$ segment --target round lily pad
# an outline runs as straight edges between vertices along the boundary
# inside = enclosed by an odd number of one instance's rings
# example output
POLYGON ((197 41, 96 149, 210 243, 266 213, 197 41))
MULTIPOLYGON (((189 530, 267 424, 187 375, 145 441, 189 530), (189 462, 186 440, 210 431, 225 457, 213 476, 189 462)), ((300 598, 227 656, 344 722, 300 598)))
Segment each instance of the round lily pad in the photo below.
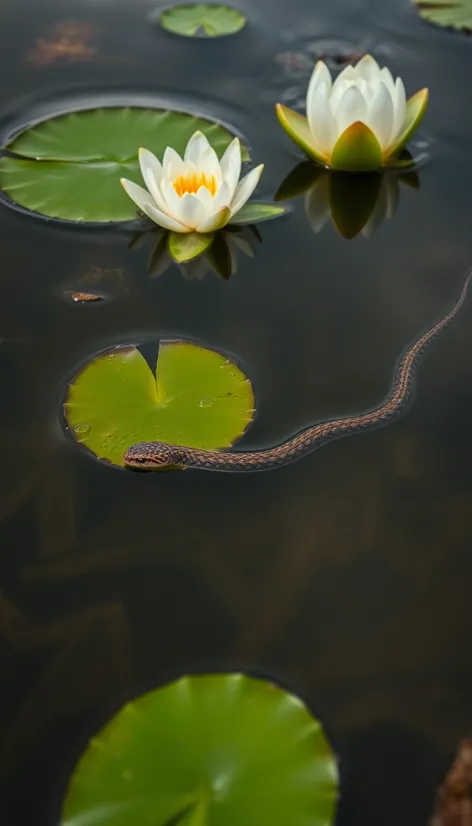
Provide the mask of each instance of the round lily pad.
POLYGON ((93 739, 78 762, 68 787, 62 811, 61 826, 178 826, 327 826, 332 823, 336 807, 338 776, 336 761, 321 726, 300 699, 269 683, 237 674, 186 677, 142 696, 122 708, 93 739))
MULTIPOLYGON (((222 125, 182 112, 134 107, 102 107, 66 114, 48 119, 20 133, 5 147, 19 157, 0 157, 0 189, 22 207, 45 216, 79 222, 93 222, 128 221, 136 218, 136 207, 120 186, 120 178, 125 177, 143 186, 138 160, 139 147, 148 148, 161 160, 167 146, 171 146, 182 154, 190 137, 197 129, 204 133, 220 157, 234 136, 222 125)), ((242 146, 243 158, 248 159, 247 149, 242 146)))
POLYGON ((431 23, 445 27, 472 32, 472 0, 416 0, 416 5, 422 18, 431 23))
POLYGON ((160 343, 155 377, 139 350, 133 346, 118 347, 99 355, 82 369, 71 382, 64 407, 67 423, 74 437, 98 457, 123 467, 123 455, 128 447, 138 442, 155 440, 173 444, 212 449, 229 447, 242 435, 254 416, 254 397, 250 381, 232 361, 219 353, 186 341, 164 341, 160 343))
POLYGON ((237 10, 225 5, 218 4, 196 3, 175 6, 162 12, 159 17, 160 24, 167 30, 173 33, 189 37, 198 36, 218 37, 233 34, 241 30, 246 22, 245 17, 237 10))

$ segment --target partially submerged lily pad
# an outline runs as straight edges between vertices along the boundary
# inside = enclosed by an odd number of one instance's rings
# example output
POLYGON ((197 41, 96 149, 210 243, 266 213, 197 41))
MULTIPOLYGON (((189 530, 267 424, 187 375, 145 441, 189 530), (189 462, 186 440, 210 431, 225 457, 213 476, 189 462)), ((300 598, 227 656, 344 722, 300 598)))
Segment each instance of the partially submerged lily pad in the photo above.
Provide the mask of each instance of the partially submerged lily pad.
MULTIPOLYGON (((124 177, 143 185, 138 162, 138 149, 145 146, 161 160, 166 147, 171 146, 182 154, 191 135, 198 130, 204 133, 220 157, 234 136, 222 125, 182 112, 134 107, 109 107, 76 112, 48 119, 22 132, 4 147, 19 157, 0 157, 0 187, 14 202, 27 209, 46 216, 78 222, 128 221, 136 218, 136 207, 121 188, 119 178, 124 177)), ((242 145, 243 160, 250 158, 246 147, 242 145)))
POLYGON ((61 826, 138 826, 164 826, 171 824, 186 826, 329 826, 334 819, 338 786, 337 763, 321 726, 300 699, 272 684, 238 674, 186 677, 142 696, 124 706, 95 736, 78 762, 68 787, 62 811, 61 826))
POLYGON ((416 5, 420 15, 423 19, 431 23, 445 27, 464 31, 468 32, 472 32, 472 0, 416 0, 416 5))
POLYGON ((245 17, 237 10, 223 4, 196 3, 179 5, 162 12, 159 17, 159 21, 163 28, 176 34, 192 37, 200 35, 212 37, 231 35, 241 30, 246 22, 245 17))
POLYGON ((211 449, 228 448, 242 435, 254 416, 254 397, 250 381, 231 360, 216 352, 186 341, 164 341, 160 343, 155 377, 137 347, 132 346, 118 347, 99 355, 82 369, 71 382, 64 407, 67 423, 76 440, 82 443, 98 457, 123 467, 123 454, 129 446, 141 441, 157 440, 169 443, 211 449))

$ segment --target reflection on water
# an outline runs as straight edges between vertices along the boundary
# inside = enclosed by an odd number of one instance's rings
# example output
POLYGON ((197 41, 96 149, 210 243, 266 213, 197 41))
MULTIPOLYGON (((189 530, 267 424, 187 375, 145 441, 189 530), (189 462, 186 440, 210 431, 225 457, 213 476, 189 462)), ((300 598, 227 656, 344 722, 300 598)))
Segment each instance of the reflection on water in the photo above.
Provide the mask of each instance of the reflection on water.
POLYGON ((339 819, 350 826, 427 822, 434 807, 434 791, 447 769, 458 741, 471 730, 472 671, 469 664, 472 476, 472 341, 470 304, 422 365, 415 402, 408 415, 392 427, 337 442, 276 473, 246 475, 193 472, 138 475, 101 466, 64 436, 59 413, 68 380, 93 353, 129 341, 184 337, 233 355, 255 386, 257 416, 240 446, 252 449, 274 445, 312 422, 375 407, 387 393, 397 359, 410 342, 452 307, 472 258, 470 227, 471 166, 466 161, 472 130, 467 83, 471 42, 421 25, 403 4, 354 1, 239 4, 251 21, 240 37, 217 42, 178 42, 145 23, 149 2, 18 1, 6 4, 2 28, 2 60, 9 80, 0 87, 1 108, 13 111, 16 101, 53 99, 69 89, 142 89, 205 99, 210 112, 216 99, 228 101, 223 116, 250 137, 253 156, 266 160, 262 197, 271 198, 301 158, 277 126, 273 107, 287 81, 275 55, 292 49, 285 34, 339 38, 340 42, 390 44, 389 65, 414 90, 427 81, 433 96, 424 127, 435 139, 435 161, 420 170, 420 189, 401 185, 396 212, 370 237, 348 243, 336 232, 313 233, 300 196, 289 217, 263 225, 255 259, 238 252, 236 278, 181 279, 176 266, 153 280, 148 269, 151 241, 131 249, 127 230, 63 230, 3 208, 0 217, 1 244, 0 359, 4 400, 0 410, 0 672, 0 809, 5 826, 45 826, 56 822, 64 782, 88 736, 129 696, 190 670, 239 668, 279 679, 304 698, 324 722, 341 760, 344 793, 339 819), (55 61, 38 68, 25 57, 49 28, 71 19, 95 29, 94 46, 104 61, 55 61), (64 290, 104 293, 105 301, 80 304, 63 299, 64 290))
POLYGON ((396 212, 400 198, 400 183, 419 190, 420 178, 416 171, 372 173, 368 174, 346 174, 318 167, 310 162, 302 162, 293 169, 282 183, 276 195, 276 200, 287 200, 303 193, 306 217, 314 233, 319 233, 330 220, 344 239, 352 239, 360 233, 366 238, 370 238, 386 220, 392 219, 396 212))

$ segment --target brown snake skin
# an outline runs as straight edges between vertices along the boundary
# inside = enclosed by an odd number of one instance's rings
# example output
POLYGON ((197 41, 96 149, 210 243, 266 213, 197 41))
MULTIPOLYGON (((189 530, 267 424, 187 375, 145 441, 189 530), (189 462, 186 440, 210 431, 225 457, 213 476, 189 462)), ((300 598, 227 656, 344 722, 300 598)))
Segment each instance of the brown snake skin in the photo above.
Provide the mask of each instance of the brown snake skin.
POLYGON ((219 471, 238 472, 263 471, 291 462, 330 441, 371 428, 389 424, 399 416, 406 406, 412 394, 415 372, 421 356, 429 345, 456 317, 464 303, 472 274, 470 270, 457 302, 450 312, 427 331, 410 346, 398 364, 391 390, 383 404, 374 410, 363 414, 341 418, 313 425, 275 448, 253 452, 229 452, 211 451, 156 442, 144 442, 134 445, 127 450, 124 456, 125 465, 139 470, 150 470, 172 465, 219 471))

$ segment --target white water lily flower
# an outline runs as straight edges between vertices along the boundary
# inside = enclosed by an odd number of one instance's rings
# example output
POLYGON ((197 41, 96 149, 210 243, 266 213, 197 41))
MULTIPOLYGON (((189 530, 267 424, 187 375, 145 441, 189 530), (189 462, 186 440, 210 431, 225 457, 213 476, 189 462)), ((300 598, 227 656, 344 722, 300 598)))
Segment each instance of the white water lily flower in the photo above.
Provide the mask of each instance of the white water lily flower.
POLYGON ((177 233, 211 233, 226 225, 246 203, 256 187, 263 169, 262 163, 239 181, 242 159, 239 139, 235 138, 229 145, 220 161, 215 151, 201 132, 197 131, 188 141, 183 160, 171 146, 166 148, 162 163, 148 150, 140 148, 139 153, 139 162, 146 189, 126 179, 121 179, 121 184, 128 195, 149 218, 164 229, 177 233))
POLYGON ((415 131, 425 111, 428 99, 428 89, 422 89, 407 101, 403 82, 400 77, 395 80, 387 67, 381 69, 373 57, 366 55, 355 66, 349 65, 342 71, 333 83, 330 71, 323 61, 317 62, 308 87, 306 103, 307 118, 279 103, 276 108, 278 118, 284 129, 309 157, 324 166, 339 170, 359 172, 372 171, 386 165, 395 165, 395 159, 415 131))

